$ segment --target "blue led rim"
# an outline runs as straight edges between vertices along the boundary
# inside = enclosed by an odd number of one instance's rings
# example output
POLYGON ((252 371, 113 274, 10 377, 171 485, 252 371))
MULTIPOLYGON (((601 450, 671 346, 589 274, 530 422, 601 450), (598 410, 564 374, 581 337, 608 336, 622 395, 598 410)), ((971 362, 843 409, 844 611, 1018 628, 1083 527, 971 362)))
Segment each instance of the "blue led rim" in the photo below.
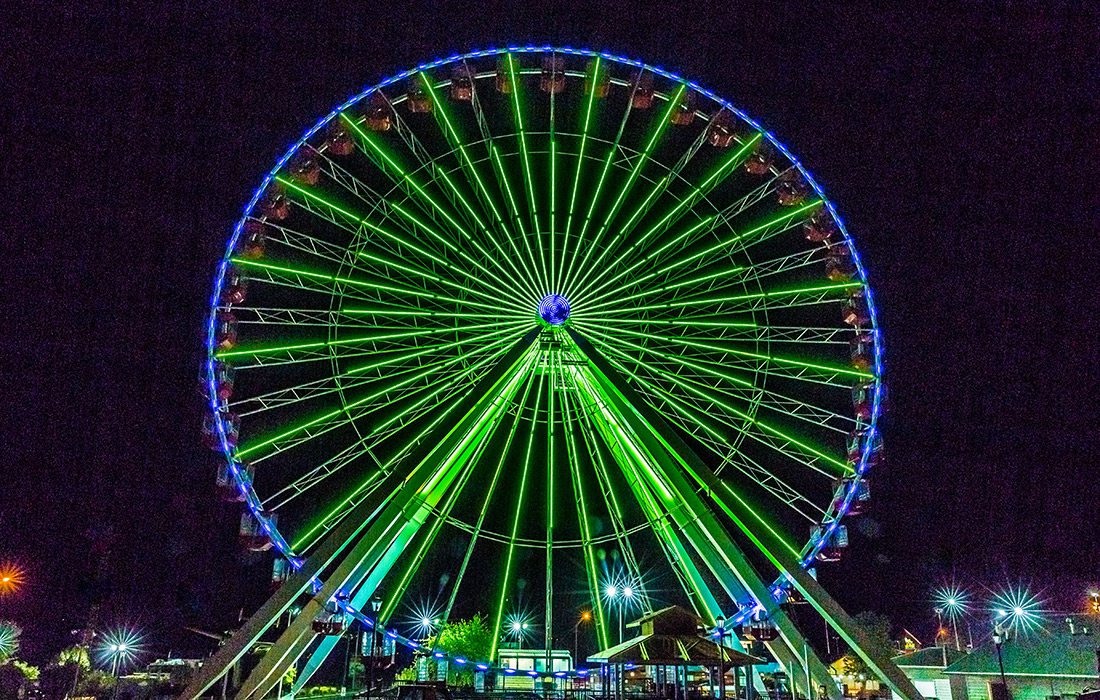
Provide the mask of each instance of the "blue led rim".
MULTIPOLYGON (((855 466, 856 474, 834 517, 837 521, 845 515, 855 495, 859 481, 866 471, 883 399, 884 343, 878 326, 877 311, 864 267, 841 217, 814 177, 789 150, 769 131, 740 109, 711 91, 670 71, 633 59, 606 52, 568 47, 527 45, 485 49, 434 60, 392 76, 354 95, 317 122, 285 152, 252 195, 234 229, 215 275, 206 328, 205 380, 217 438, 239 490, 246 496, 246 504, 261 523, 268 522, 251 483, 244 477, 234 457, 235 448, 229 443, 222 402, 217 394, 218 382, 216 370, 216 323, 224 281, 230 269, 230 261, 249 215, 278 173, 287 165, 293 155, 324 127, 340 114, 385 87, 450 63, 507 53, 528 54, 553 52, 588 57, 600 57, 608 61, 649 71, 682 84, 725 108, 763 135, 802 175, 806 182, 819 197, 837 225, 849 249, 863 287, 874 343, 873 367, 876 379, 873 394, 871 417, 867 424, 863 449, 855 466)), ((298 570, 304 563, 274 524, 266 528, 271 533, 273 545, 298 570)), ((826 539, 808 542, 802 558, 803 568, 809 568, 826 539)), ((564 317, 555 324, 542 316, 543 305, 552 295, 548 295, 540 305, 539 316, 552 325, 560 325, 568 318, 569 306, 564 297, 564 317)), ((778 595, 780 588, 788 584, 780 579, 772 595, 778 595)), ((314 587, 319 588, 320 582, 314 579, 314 587)))

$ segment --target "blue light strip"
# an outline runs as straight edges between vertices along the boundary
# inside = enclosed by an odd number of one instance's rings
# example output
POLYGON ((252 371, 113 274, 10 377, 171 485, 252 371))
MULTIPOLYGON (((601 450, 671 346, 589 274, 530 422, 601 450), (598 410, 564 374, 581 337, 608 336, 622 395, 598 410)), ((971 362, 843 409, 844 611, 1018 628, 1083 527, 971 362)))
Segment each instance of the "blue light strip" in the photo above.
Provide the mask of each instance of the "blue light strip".
MULTIPOLYGON (((659 67, 611 53, 568 47, 538 46, 511 46, 457 54, 429 62, 390 77, 350 98, 321 119, 284 153, 253 194, 235 227, 224 256, 217 269, 210 304, 206 344, 207 349, 206 380, 217 436, 239 489, 252 513, 271 536, 273 544, 296 570, 304 564, 263 511, 251 484, 242 478, 229 444, 216 389, 215 346, 216 315, 229 262, 248 216, 279 172, 299 149, 322 128, 344 111, 381 89, 422 72, 460 61, 509 53, 521 54, 554 52, 591 58, 598 56, 612 62, 646 70, 687 86, 725 108, 758 131, 795 166, 822 201, 842 233, 863 284, 874 344, 875 385, 871 415, 854 479, 833 519, 802 559, 803 568, 809 565, 834 533, 856 494, 860 479, 866 471, 883 399, 884 346, 877 320, 877 312, 865 270, 842 218, 810 172, 776 137, 743 111, 704 87, 659 67)), ((787 583, 781 578, 779 584, 780 589, 787 583)))

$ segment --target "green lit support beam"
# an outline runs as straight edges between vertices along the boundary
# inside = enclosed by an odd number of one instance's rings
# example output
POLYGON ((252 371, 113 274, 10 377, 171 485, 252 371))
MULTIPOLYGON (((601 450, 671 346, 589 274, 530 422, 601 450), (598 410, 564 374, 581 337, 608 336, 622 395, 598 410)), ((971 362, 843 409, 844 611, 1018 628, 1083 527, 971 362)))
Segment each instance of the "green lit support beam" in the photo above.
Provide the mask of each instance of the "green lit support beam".
POLYGON ((889 651, 878 647, 816 580, 801 565, 797 556, 772 528, 755 526, 745 512, 745 508, 727 484, 720 482, 694 450, 684 443, 665 421, 642 400, 595 348, 570 327, 568 331, 578 347, 588 358, 605 390, 619 402, 624 417, 649 433, 663 445, 668 455, 678 462, 678 468, 691 477, 739 528, 868 666, 892 691, 905 700, 921 700, 922 696, 889 657, 889 651))
MULTIPOLYGON (((662 443, 654 437, 651 429, 643 421, 632 420, 631 410, 619 397, 613 387, 604 387, 595 373, 591 373, 598 388, 589 393, 593 404, 608 405, 604 409, 630 430, 640 444, 632 451, 645 457, 646 467, 636 471, 637 478, 648 480, 653 494, 668 493, 664 510, 657 519, 671 521, 692 546, 731 599, 742 602, 751 596, 760 607, 766 610, 780 632, 782 642, 768 644, 769 651, 789 670, 802 665, 801 658, 805 640, 776 602, 735 543, 684 477, 662 443)), ((809 660, 813 677, 817 684, 836 691, 825 665, 815 654, 809 660)), ((703 615, 711 625, 722 612, 716 602, 712 602, 708 615, 703 615)), ((680 557, 690 562, 685 551, 680 557)), ((672 530, 665 522, 663 528, 672 530)))
POLYGON ((484 437, 484 431, 492 426, 509 403, 530 364, 529 350, 537 334, 537 329, 525 336, 509 354, 508 359, 497 366, 489 379, 467 397, 472 406, 441 440, 426 444, 427 454, 406 477, 387 507, 373 522, 349 554, 325 580, 320 590, 303 607, 301 614, 293 620, 236 693, 237 700, 263 696, 317 637, 312 631, 313 621, 338 592, 354 593, 353 601, 364 601, 374 594, 376 586, 395 564, 407 545, 430 517, 484 437))
MULTIPOLYGON (((317 577, 334 566, 338 568, 356 559, 356 542, 362 543, 371 539, 363 536, 369 524, 380 519, 380 512, 394 501, 390 495, 399 492, 408 474, 394 471, 387 475, 381 487, 371 493, 387 495, 386 499, 366 498, 357 505, 321 540, 310 557, 288 579, 201 668, 181 695, 184 700, 197 700, 231 669, 298 599, 309 591, 317 577)), ((494 369, 475 386, 464 402, 465 407, 476 406, 498 385, 509 369, 515 367, 538 335, 537 327, 525 335, 494 369)), ((271 655, 270 669, 258 669, 266 682, 278 678, 306 647, 300 643, 305 634, 297 631, 286 640, 286 649, 271 655)), ((424 444, 413 456, 414 464, 421 462, 443 443, 432 442, 424 444)), ((470 408, 464 417, 451 423, 457 423, 444 442, 450 441, 475 410, 470 408)), ((304 609, 299 619, 313 621, 304 609)), ((332 574, 327 579, 334 582, 339 577, 332 574)), ((258 688, 261 683, 256 683, 251 687, 258 688)))

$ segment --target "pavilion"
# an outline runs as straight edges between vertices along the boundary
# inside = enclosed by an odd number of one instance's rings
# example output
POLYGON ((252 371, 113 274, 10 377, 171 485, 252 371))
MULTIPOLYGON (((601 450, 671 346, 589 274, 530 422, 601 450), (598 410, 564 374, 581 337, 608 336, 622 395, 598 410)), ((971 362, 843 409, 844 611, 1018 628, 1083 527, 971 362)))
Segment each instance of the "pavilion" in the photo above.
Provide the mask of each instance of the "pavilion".
MULTIPOLYGON (((692 667, 704 668, 718 678, 719 696, 724 695, 725 672, 731 668, 747 667, 747 682, 751 684, 751 667, 766 661, 718 643, 703 634, 703 620, 693 613, 679 606, 670 606, 642 616, 627 625, 627 629, 636 629, 639 634, 614 646, 590 655, 587 660, 606 667, 606 677, 616 696, 622 696, 624 687, 623 669, 647 666, 655 667, 657 686, 666 690, 657 694, 680 698, 686 697, 688 669, 692 667), (671 689, 668 677, 670 668, 672 672, 671 689)), ((739 697, 740 675, 734 672, 734 697, 739 697)))

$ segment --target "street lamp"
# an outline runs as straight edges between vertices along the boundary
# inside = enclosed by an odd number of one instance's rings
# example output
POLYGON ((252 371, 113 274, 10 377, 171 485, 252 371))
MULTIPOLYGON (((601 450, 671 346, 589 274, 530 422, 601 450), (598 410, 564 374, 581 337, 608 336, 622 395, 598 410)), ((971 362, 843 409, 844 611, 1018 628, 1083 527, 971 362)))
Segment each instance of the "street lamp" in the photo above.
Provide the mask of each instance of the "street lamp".
POLYGON ((17 564, 5 562, 0 564, 0 597, 11 595, 17 593, 23 582, 23 571, 17 564))
POLYGON ((724 700, 725 696, 725 651, 724 640, 726 636, 730 634, 725 628, 726 622, 725 618, 720 616, 716 620, 715 636, 718 638, 718 642, 720 658, 719 669, 719 692, 718 696, 719 700, 724 700))
POLYGON ((122 659, 129 654, 129 644, 125 642, 115 643, 107 645, 107 649, 112 661, 112 675, 115 681, 112 697, 116 699, 118 695, 119 677, 119 664, 122 659))
POLYGON ((522 649, 522 644, 527 630, 529 626, 527 622, 516 616, 511 622, 510 625, 511 636, 515 639, 517 645, 517 649, 522 649))
POLYGON ((379 619, 378 614, 382 606, 382 600, 380 596, 376 595, 370 600, 370 605, 373 615, 373 621, 370 632, 370 651, 368 673, 367 699, 372 697, 374 681, 375 653, 376 640, 379 626, 379 619))
MULTIPOLYGON (((1002 627, 1000 619, 995 619, 994 622, 993 640, 996 650, 1000 673, 1001 683, 1005 698, 1009 697, 1002 652, 1002 647, 1005 640, 1005 629, 1002 627)), ((1007 616, 1007 613, 1003 611, 998 611, 1001 617, 1007 616)))
POLYGON ((98 653, 101 661, 109 661, 112 675, 115 679, 113 698, 118 696, 119 675, 125 664, 135 658, 142 650, 141 635, 132 629, 120 628, 108 632, 104 635, 103 642, 98 648, 98 653))
POLYGON ((579 628, 580 624, 590 622, 592 618, 592 613, 588 610, 583 610, 580 615, 578 620, 574 627, 574 652, 575 666, 579 661, 579 628))
POLYGON ((628 582, 621 585, 610 583, 606 585, 604 591, 606 596, 618 611, 618 627, 619 631, 618 640, 620 644, 623 640, 623 608, 630 601, 634 600, 636 593, 634 585, 628 582))

